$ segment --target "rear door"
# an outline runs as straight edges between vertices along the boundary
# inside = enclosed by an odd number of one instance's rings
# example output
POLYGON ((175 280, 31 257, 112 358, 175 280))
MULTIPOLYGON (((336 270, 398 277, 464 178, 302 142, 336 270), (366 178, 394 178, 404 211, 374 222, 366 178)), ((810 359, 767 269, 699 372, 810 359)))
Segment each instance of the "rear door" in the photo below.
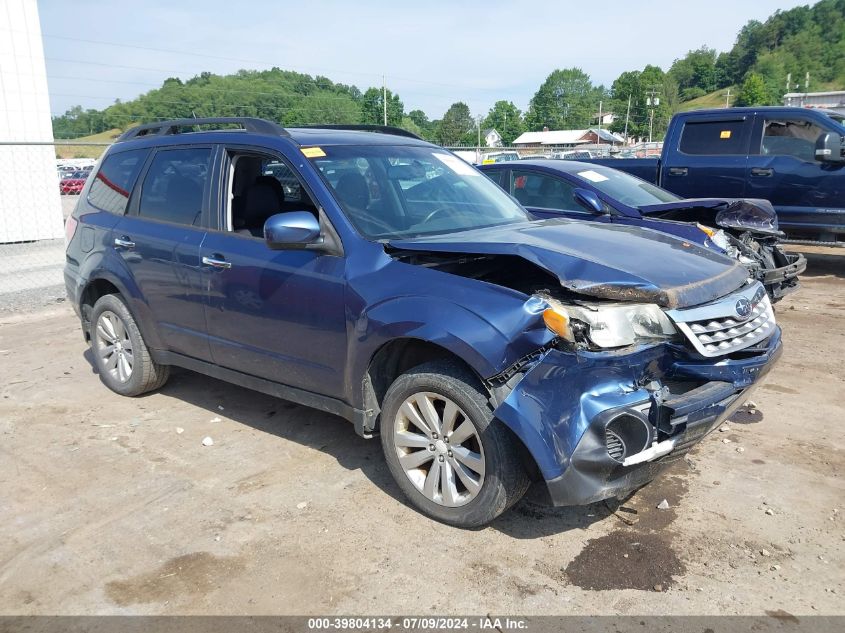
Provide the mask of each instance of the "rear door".
POLYGON ((205 236, 208 219, 209 182, 214 158, 214 147, 197 145, 158 149, 149 161, 141 177, 140 190, 133 195, 127 214, 119 220, 112 233, 114 246, 122 258, 140 293, 138 309, 147 312, 141 317, 154 324, 166 348, 171 351, 202 360, 210 360, 210 349, 207 341, 200 259, 200 247, 205 236))
POLYGON ((845 216, 845 164, 820 162, 815 159, 815 143, 820 135, 827 132, 838 134, 837 130, 824 128, 813 116, 801 113, 778 114, 761 111, 756 118, 752 146, 747 169, 748 186, 745 196, 770 200, 777 212, 780 224, 792 230, 802 230, 814 234, 824 227, 837 224, 844 230, 842 223, 845 216))
POLYGON ((740 115, 703 115, 685 118, 680 133, 667 138, 667 148, 664 152, 665 160, 662 166, 661 186, 677 195, 687 198, 716 197, 742 197, 745 191, 746 167, 750 135, 753 122, 753 114, 740 115))

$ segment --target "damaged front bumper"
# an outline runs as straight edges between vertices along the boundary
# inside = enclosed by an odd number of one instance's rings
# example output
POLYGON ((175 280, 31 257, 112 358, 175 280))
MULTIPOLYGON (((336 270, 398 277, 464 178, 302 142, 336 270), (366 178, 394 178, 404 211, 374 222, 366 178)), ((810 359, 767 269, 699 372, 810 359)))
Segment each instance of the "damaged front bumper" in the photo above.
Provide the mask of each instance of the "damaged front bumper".
POLYGON ((771 296, 774 301, 778 300, 797 289, 799 285, 798 276, 806 271, 807 263, 806 257, 802 254, 798 253, 782 253, 781 255, 788 263, 777 268, 763 270, 759 279, 769 291, 771 296))
POLYGON ((753 347, 727 357, 709 359, 691 356, 687 349, 668 343, 626 352, 571 352, 549 349, 524 372, 512 377, 505 389, 510 391, 493 413, 519 436, 534 458, 554 505, 581 505, 612 497, 623 497, 652 480, 666 465, 676 460, 741 406, 762 376, 768 372, 782 351, 779 327, 770 337, 753 347))

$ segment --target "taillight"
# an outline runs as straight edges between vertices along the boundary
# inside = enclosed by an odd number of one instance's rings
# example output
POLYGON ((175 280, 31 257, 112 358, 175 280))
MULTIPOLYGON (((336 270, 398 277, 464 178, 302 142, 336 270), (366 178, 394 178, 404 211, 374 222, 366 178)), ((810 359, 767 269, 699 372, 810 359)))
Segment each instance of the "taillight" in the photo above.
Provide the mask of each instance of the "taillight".
POLYGON ((65 223, 65 230, 67 244, 71 241, 75 233, 78 223, 77 219, 71 215, 67 219, 65 223))

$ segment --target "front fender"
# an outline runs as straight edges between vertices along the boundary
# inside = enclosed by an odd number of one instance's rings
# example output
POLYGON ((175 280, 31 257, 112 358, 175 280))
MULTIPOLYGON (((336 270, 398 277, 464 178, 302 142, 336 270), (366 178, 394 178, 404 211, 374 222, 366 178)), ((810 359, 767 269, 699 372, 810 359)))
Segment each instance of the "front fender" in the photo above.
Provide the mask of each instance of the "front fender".
MULTIPOLYGON (((415 339, 435 344, 448 350, 463 360, 482 378, 488 378, 498 373, 520 358, 547 344, 554 337, 544 326, 540 313, 529 303, 514 301, 506 314, 498 312, 494 321, 442 297, 426 296, 392 298, 367 309, 354 321, 348 357, 354 362, 349 372, 349 385, 360 385, 374 355, 385 344, 398 339, 415 339)), ((352 397, 355 407, 363 406, 360 389, 353 389, 352 397)))

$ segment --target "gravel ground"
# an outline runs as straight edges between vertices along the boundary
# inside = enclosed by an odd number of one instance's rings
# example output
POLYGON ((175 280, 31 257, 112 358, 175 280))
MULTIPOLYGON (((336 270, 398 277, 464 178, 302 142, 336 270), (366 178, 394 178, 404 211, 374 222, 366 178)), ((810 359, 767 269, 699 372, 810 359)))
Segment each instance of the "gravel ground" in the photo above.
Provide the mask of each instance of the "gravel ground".
POLYGON ((777 306, 786 346, 782 360, 753 398, 758 408, 737 414, 724 431, 710 435, 685 459, 624 503, 550 510, 527 500, 485 530, 463 531, 432 522, 406 506, 386 470, 378 442, 357 438, 348 422, 186 371, 177 371, 162 391, 135 399, 118 397, 99 383, 73 313, 68 305, 0 316, 0 614, 324 614, 328 613, 709 614, 769 614, 784 619, 807 614, 845 614, 843 543, 845 377, 842 372, 845 343, 845 251, 810 247, 810 264, 802 289, 777 306))

